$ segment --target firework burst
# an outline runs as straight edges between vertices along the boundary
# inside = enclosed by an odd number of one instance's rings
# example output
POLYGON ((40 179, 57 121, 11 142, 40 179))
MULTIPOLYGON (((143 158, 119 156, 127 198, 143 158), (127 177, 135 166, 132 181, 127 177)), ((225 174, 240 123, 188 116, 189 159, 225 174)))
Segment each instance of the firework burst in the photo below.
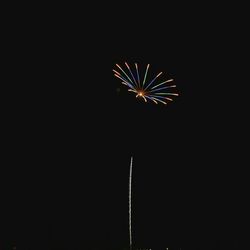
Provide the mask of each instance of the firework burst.
POLYGON ((140 78, 139 68, 136 62, 135 67, 133 71, 125 61, 126 71, 119 65, 117 63, 116 65, 118 69, 117 70, 113 69, 114 76, 120 79, 124 85, 128 86, 128 91, 135 93, 137 98, 142 98, 146 102, 150 100, 157 104, 160 103, 166 104, 171 101, 173 101, 172 97, 179 95, 176 93, 169 92, 170 89, 176 88, 176 85, 172 85, 173 79, 169 79, 161 82, 157 82, 157 78, 159 78, 162 74, 162 72, 158 73, 156 76, 149 80, 146 78, 149 78, 148 75, 150 64, 147 65, 146 69, 144 74, 140 78))

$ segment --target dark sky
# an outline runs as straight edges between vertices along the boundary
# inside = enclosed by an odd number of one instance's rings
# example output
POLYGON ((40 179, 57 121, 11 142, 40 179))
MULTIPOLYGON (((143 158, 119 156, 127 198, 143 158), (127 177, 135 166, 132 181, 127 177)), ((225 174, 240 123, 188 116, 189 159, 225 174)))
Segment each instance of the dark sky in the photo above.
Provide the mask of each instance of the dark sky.
POLYGON ((3 178, 8 180, 6 206, 3 242, 6 250, 15 244, 18 249, 121 249, 128 246, 128 178, 130 157, 134 156, 133 197, 133 233, 135 245, 139 247, 178 249, 241 249, 246 233, 243 229, 246 222, 246 175, 245 150, 241 141, 244 137, 243 108, 244 104, 237 93, 243 85, 238 80, 242 70, 238 66, 235 45, 230 38, 235 32, 220 9, 208 9, 198 6, 199 11, 195 11, 191 5, 173 9, 150 5, 142 9, 138 6, 124 8, 120 7, 113 11, 107 7, 99 6, 98 10, 84 8, 82 13, 72 11, 60 13, 58 9, 50 22, 35 25, 29 29, 38 31, 34 40, 31 58, 32 70, 28 76, 29 84, 13 87, 8 103, 10 138, 6 147, 8 154, 7 172, 3 178), (149 62, 155 71, 167 72, 175 81, 180 96, 167 106, 144 102, 135 98, 111 73, 116 63, 122 64, 126 61, 131 64, 136 62, 143 67, 149 62))

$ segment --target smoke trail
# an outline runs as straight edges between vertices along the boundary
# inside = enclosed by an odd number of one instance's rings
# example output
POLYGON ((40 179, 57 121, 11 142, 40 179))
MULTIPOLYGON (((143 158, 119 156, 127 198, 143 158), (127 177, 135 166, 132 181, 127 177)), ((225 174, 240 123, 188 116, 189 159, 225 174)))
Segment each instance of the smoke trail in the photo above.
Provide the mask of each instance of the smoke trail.
POLYGON ((129 181, 129 234, 130 246, 130 250, 132 250, 132 230, 131 215, 131 204, 132 188, 131 184, 132 186, 132 171, 133 157, 131 157, 130 166, 129 181))

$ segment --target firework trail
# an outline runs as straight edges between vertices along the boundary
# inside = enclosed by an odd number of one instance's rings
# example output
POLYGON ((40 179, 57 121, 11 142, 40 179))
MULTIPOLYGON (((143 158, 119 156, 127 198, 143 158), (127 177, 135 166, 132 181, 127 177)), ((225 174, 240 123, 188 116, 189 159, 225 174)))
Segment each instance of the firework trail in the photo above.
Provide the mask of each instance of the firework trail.
POLYGON ((132 191, 131 193, 132 189, 132 171, 133 157, 131 157, 130 166, 129 181, 129 234, 130 246, 130 250, 132 250, 132 230, 131 215, 131 201, 132 191))
POLYGON ((122 83, 128 87, 128 91, 136 93, 136 97, 140 97, 146 102, 150 100, 157 104, 160 103, 166 104, 171 101, 173 101, 172 96, 177 96, 180 94, 169 92, 169 89, 176 88, 176 85, 170 84, 169 83, 173 82, 173 79, 169 79, 161 82, 157 82, 157 79, 164 73, 162 72, 158 73, 157 75, 150 80, 147 80, 150 66, 148 63, 143 77, 140 77, 139 70, 137 63, 135 63, 135 69, 136 75, 132 70, 129 65, 125 61, 126 72, 120 65, 116 64, 117 70, 113 69, 114 75, 116 77, 122 81, 122 83))

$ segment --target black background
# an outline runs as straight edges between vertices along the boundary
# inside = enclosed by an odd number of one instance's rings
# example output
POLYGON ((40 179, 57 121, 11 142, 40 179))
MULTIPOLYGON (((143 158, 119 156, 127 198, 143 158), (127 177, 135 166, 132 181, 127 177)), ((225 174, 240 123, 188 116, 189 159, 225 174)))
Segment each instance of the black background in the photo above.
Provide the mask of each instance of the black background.
POLYGON ((12 72, 19 81, 12 84, 6 95, 7 125, 7 140, 4 153, 8 160, 3 175, 4 203, 3 224, 3 249, 55 249, 120 249, 128 247, 128 178, 130 157, 134 156, 133 195, 133 239, 136 247, 180 249, 242 249, 246 241, 247 207, 247 189, 245 135, 245 105, 242 76, 240 33, 240 26, 236 25, 229 9, 216 6, 183 5, 175 7, 170 4, 162 5, 144 3, 138 6, 134 3, 120 2, 112 6, 96 3, 96 7, 78 6, 71 8, 64 6, 47 6, 45 12, 34 11, 32 18, 27 18, 24 25, 16 23, 17 37, 19 42, 17 52, 19 71, 12 72), (136 62, 144 69, 149 62, 155 72, 164 71, 174 78, 180 96, 167 106, 143 102, 137 99, 113 76, 112 71, 116 63, 123 65, 125 61, 131 64, 136 62))

